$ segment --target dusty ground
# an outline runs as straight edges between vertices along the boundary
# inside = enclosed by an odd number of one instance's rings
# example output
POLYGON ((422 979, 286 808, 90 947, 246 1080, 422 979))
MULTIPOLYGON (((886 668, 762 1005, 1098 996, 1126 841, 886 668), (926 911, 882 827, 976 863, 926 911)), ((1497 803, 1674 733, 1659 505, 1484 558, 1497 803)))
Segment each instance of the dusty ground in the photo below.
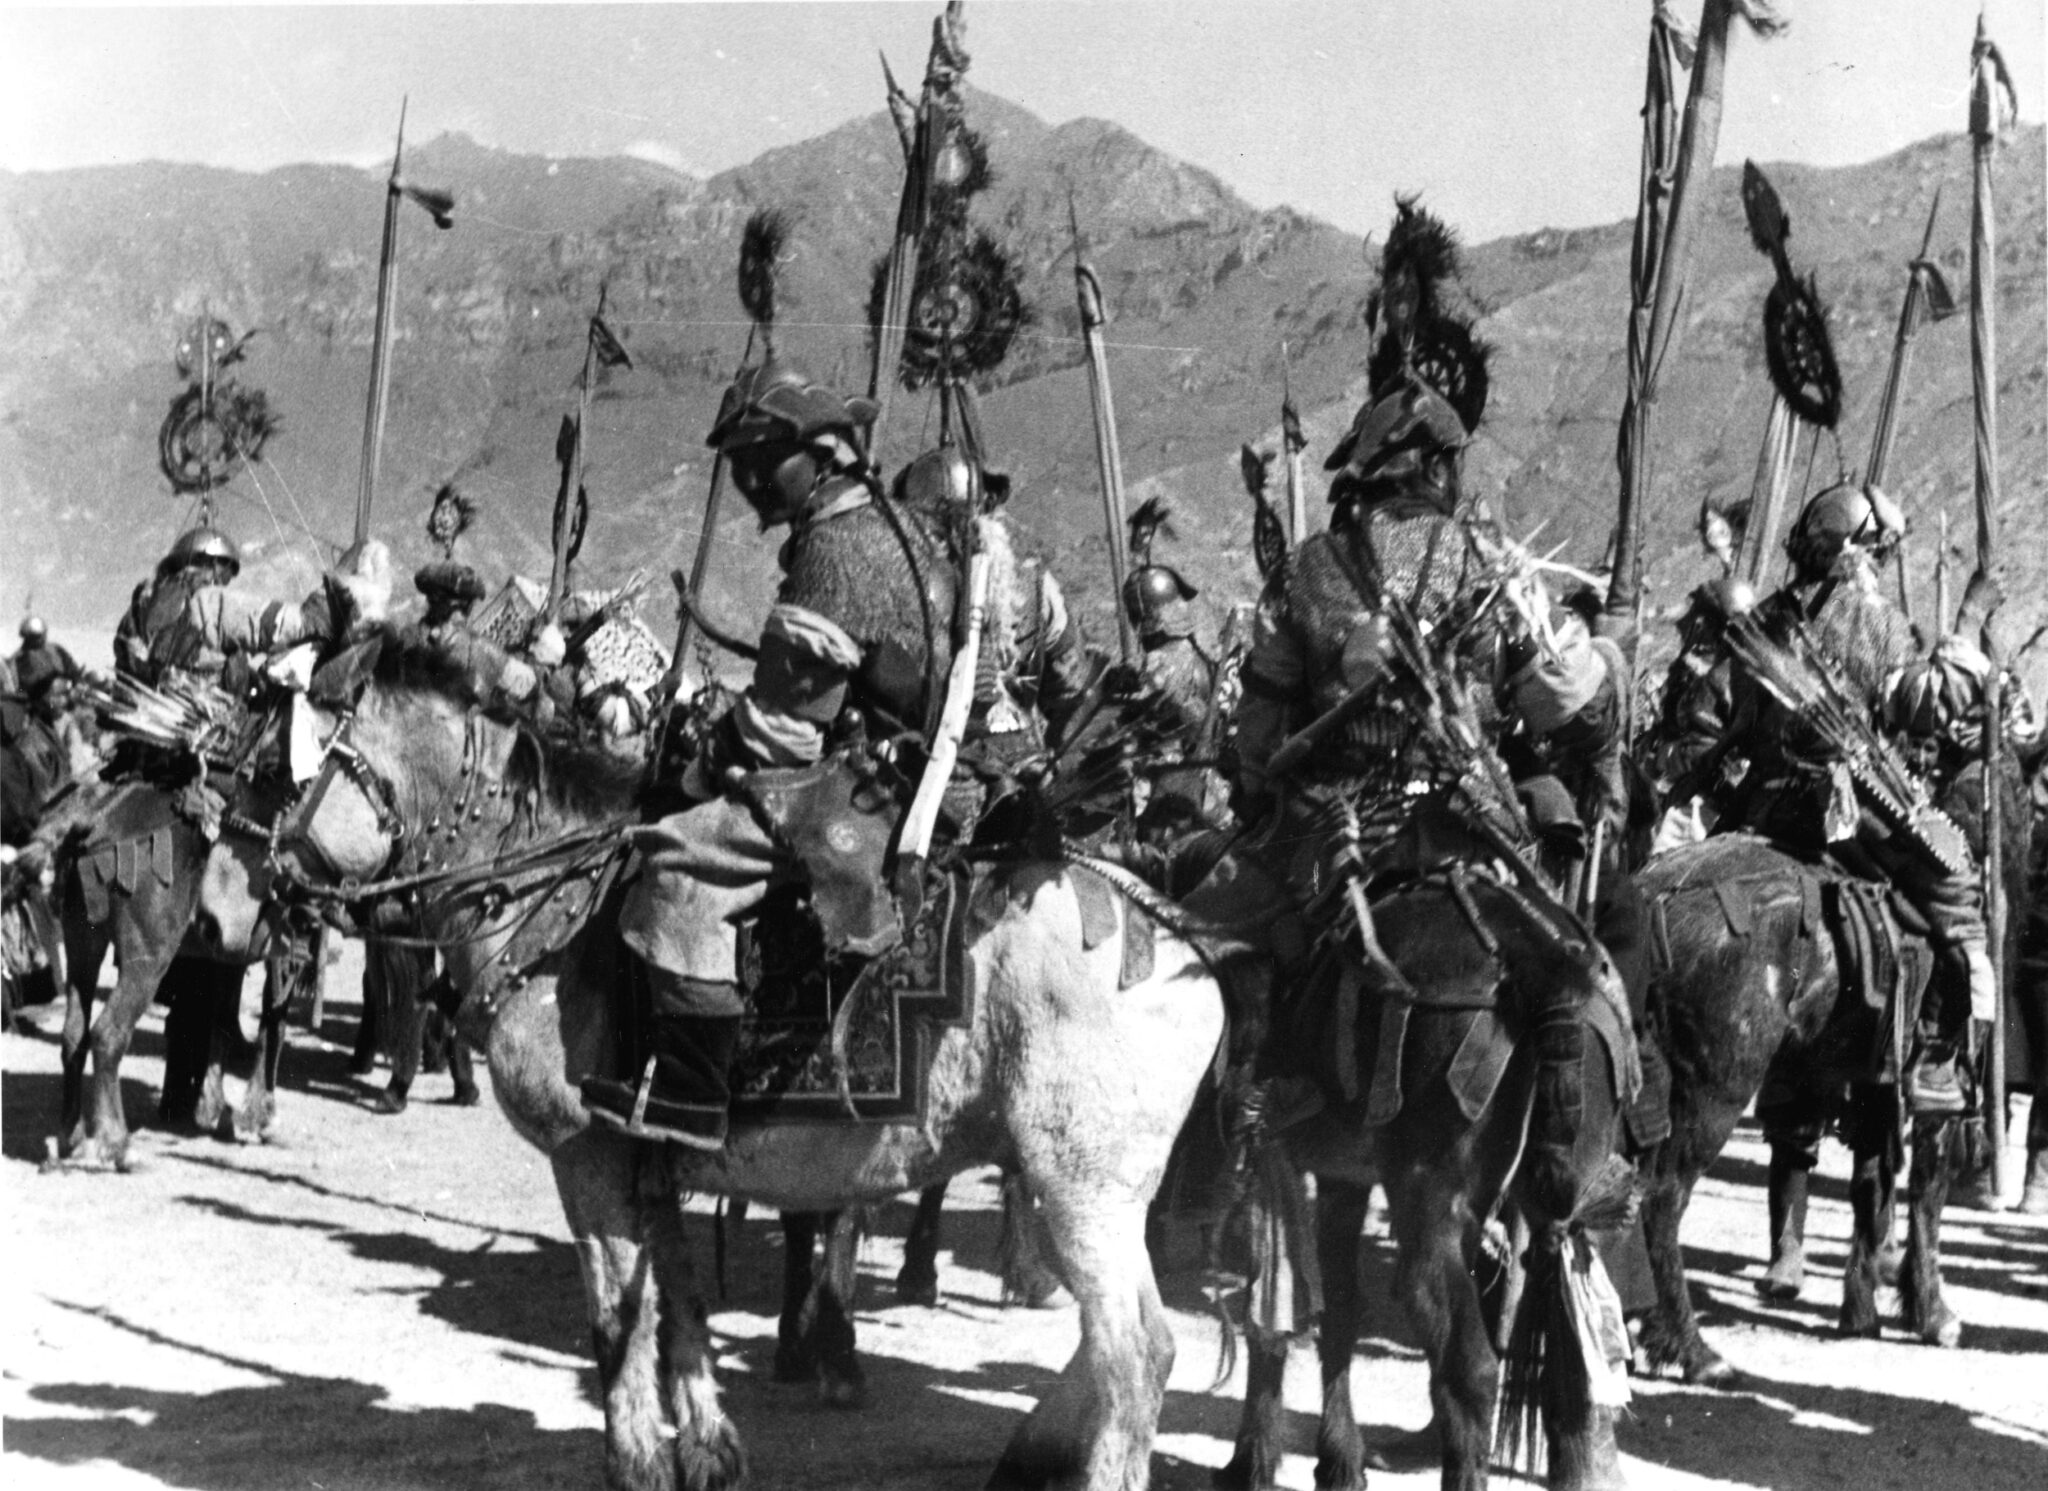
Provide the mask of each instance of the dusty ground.
MULTIPOLYGON (((317 1491, 597 1486, 602 1449, 576 1269, 546 1168, 492 1107, 448 1107, 448 1078, 422 1076, 407 1115, 383 1118, 365 1106, 375 1088, 345 1075, 360 963, 352 953, 332 973, 324 1040, 294 1029, 277 1144, 249 1149, 144 1129, 127 1176, 38 1173, 56 1107, 56 1011, 30 1012, 43 1033, 6 1036, 0 1239, 5 1251, 4 1482, 9 1488, 313 1488, 317 1491)), ((2034 1488, 2048 1484, 2048 1225, 2011 1216, 1950 1211, 1946 1242, 1953 1299, 1968 1324, 1962 1351, 1831 1338, 1846 1223, 1843 1152, 1831 1148, 1811 1223, 1819 1267, 1802 1303, 1766 1309, 1751 1291, 1763 1244, 1761 1143, 1747 1128, 1697 1197, 1686 1240, 1710 1336, 1750 1378, 1749 1391, 1727 1394, 1642 1382, 1622 1441, 1634 1487, 2034 1488)), ((751 1220, 735 1246, 730 1294, 712 1322, 723 1338, 726 1391, 763 1487, 947 1487, 980 1485, 1003 1440, 1077 1340, 1073 1311, 1002 1311, 991 1267, 994 1189, 976 1179, 956 1184, 939 1309, 897 1306, 891 1288, 907 1206, 892 1207, 864 1257, 862 1343, 869 1364, 872 1406, 846 1414, 769 1380, 780 1242, 772 1222, 751 1220)), ((1227 1456, 1238 1384, 1210 1391, 1216 1340, 1192 1272, 1165 1281, 1182 1347, 1165 1413, 1154 1483, 1194 1491, 1227 1456)), ((1384 1314, 1353 1368, 1357 1402, 1373 1439, 1426 1421, 1424 1371, 1402 1328, 1384 1314)), ((161 1011, 147 1019, 126 1072, 131 1118, 152 1115, 161 1069, 161 1011)), ((1289 1378, 1293 1436, 1305 1449, 1312 1438, 1314 1355, 1302 1347, 1289 1378)), ((1375 1487, 1433 1487, 1433 1468, 1373 1476, 1375 1487)), ((1390 1259, 1383 1242, 1371 1250, 1369 1287, 1383 1291, 1390 1259)), ((1289 1458, 1286 1484, 1312 1485, 1309 1459, 1289 1458)))

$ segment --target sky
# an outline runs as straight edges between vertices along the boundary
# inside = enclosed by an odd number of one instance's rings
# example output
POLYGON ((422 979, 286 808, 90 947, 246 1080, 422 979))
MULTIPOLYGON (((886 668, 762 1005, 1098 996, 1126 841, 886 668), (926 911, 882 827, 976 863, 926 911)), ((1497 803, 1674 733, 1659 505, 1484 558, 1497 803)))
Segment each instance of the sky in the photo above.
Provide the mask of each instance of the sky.
MULTIPOLYGON (((643 5, 23 6, 0 0, 0 169, 37 170, 161 159, 257 170, 303 161, 373 164, 388 157, 400 99, 409 94, 409 140, 460 130, 488 145, 547 156, 633 154, 700 175, 728 168, 881 107, 880 52, 907 84, 919 77, 938 0, 643 5)), ((1383 226, 1392 193, 1419 191, 1470 238, 1618 220, 1634 212, 1648 0, 1173 0, 972 0, 966 11, 971 82, 1056 123, 1087 116, 1113 119, 1153 145, 1211 171, 1258 208, 1287 204, 1359 233, 1383 226)), ((1777 0, 1792 29, 1768 43, 1739 30, 1731 45, 1719 158, 1837 165, 1867 160, 1966 123, 1973 0, 1777 0)), ((2042 119, 2045 0, 1984 0, 1989 24, 2012 69, 2025 121, 2042 119)), ((1671 0, 1676 14, 1695 21, 1700 0, 1671 0)))

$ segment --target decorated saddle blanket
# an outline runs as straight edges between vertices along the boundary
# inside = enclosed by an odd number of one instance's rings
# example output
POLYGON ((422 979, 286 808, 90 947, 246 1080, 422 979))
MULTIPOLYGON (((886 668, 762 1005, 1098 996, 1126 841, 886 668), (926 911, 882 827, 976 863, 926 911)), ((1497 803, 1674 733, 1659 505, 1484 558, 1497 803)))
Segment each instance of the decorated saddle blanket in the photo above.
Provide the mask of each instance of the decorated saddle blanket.
MULTIPOLYGON (((1469 1020, 1445 1075, 1453 1097, 1466 1121, 1475 1121, 1492 1100, 1516 1050, 1526 1019, 1504 1001, 1510 971, 1494 949, 1482 914, 1469 894, 1453 894, 1469 925, 1472 959, 1437 979, 1400 986, 1374 971, 1350 942, 1329 945, 1320 968, 1284 1017, 1291 1025, 1283 1038, 1294 1051, 1312 1053, 1312 1072, 1335 1101, 1347 1106, 1363 1102, 1369 1123, 1389 1123, 1401 1112, 1412 1017, 1417 1011, 1483 1017, 1469 1020)), ((1581 1019, 1597 1034, 1605 1052, 1614 1089, 1625 1106, 1641 1101, 1647 1083, 1626 1007, 1597 996, 1585 1002, 1581 1019)), ((1399 915, 1386 899, 1374 902, 1376 915, 1399 915)))
POLYGON ((113 894, 132 895, 148 881, 167 889, 173 882, 179 856, 179 837, 196 833, 176 793, 168 793, 144 782, 115 785, 92 807, 86 830, 67 847, 87 917, 95 925, 104 923, 111 914, 113 894))
POLYGON ((1761 866, 1740 856, 1767 843, 1748 834, 1729 834, 1694 847, 1688 873, 1651 891, 1651 939, 1657 980, 1667 978, 1677 965, 1671 922, 1684 901, 1708 911, 1731 938, 1747 938, 1774 917, 1791 922, 1791 960, 1781 974, 1792 991, 1803 987, 1825 945, 1834 954, 1841 996, 1829 1026, 1835 1040, 1869 1041, 1868 1058, 1872 1079, 1895 1080, 1935 960, 1920 915, 1889 886, 1853 876, 1831 863, 1781 859, 1761 866))
MULTIPOLYGON (((797 892, 778 892, 743 933, 741 970, 750 1008, 731 1070, 735 1119, 778 1122, 900 1121, 923 1118, 932 1060, 944 1032, 965 1026, 972 1018, 975 989, 967 954, 971 940, 1010 910, 1013 889, 1003 869, 958 867, 934 873, 921 907, 896 946, 876 957, 831 954, 809 903, 797 892)), ((1083 948, 1092 949, 1122 932, 1121 988, 1149 978, 1154 967, 1156 930, 1149 916, 1104 878, 1080 867, 1065 872, 1081 908, 1083 948)))

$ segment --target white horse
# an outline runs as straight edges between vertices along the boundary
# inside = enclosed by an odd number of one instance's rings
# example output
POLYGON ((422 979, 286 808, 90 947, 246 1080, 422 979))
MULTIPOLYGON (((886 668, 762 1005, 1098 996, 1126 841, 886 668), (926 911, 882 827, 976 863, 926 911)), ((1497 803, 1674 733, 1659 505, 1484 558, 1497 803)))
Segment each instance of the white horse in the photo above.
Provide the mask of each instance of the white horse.
POLYGON ((730 1193, 788 1210, 824 1210, 884 1198, 989 1164, 1018 1168, 1040 1203, 1057 1270, 1081 1307, 1081 1344, 1062 1377, 1011 1438, 990 1483, 1001 1487, 1143 1488, 1175 1345, 1144 1245, 1144 1219, 1176 1134, 1225 1032, 1222 993, 1193 947, 1160 929, 1151 976, 1118 988, 1133 912, 1119 901, 1115 933, 1086 950, 1075 873, 1055 863, 1018 866, 981 883, 966 926, 966 1014, 938 1032, 920 1120, 736 1126, 719 1155, 632 1140, 587 1118, 576 1084, 615 1060, 614 983, 623 971, 603 860, 625 839, 624 773, 485 717, 454 687, 403 682, 403 659, 388 659, 349 720, 323 722, 328 755, 269 855, 224 842, 210 867, 203 902, 229 945, 247 934, 280 872, 302 884, 390 879, 393 863, 432 866, 416 888, 423 929, 445 942, 470 1032, 482 1035, 498 1100, 519 1132, 549 1157, 582 1266, 607 1420, 607 1484, 622 1491, 732 1486, 745 1474, 741 1439, 719 1403, 703 1300, 681 1229, 682 1200, 691 1190, 730 1193))

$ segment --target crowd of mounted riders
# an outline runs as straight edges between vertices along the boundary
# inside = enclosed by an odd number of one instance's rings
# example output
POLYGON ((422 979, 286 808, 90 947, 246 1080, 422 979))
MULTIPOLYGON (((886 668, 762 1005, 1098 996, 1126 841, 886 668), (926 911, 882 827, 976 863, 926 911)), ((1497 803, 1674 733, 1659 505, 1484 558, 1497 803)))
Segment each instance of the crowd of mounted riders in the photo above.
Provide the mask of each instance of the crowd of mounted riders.
MULTIPOLYGON (((1980 865, 1985 730, 2002 731, 2011 821, 2033 824, 2043 784, 2041 729, 2016 676, 1999 676, 2000 718, 1985 703, 2000 666, 1979 643, 2000 597, 1980 575, 1956 619, 1934 631, 1907 623, 1881 583, 1906 524, 1886 493, 1846 474, 1804 501, 1785 541, 1786 580, 1762 596, 1722 572, 1699 586, 1662 692, 1637 685, 1630 651, 1604 632, 1598 579, 1539 558, 1499 525, 1463 473, 1487 401, 1487 355, 1462 312, 1449 233, 1405 203, 1386 241, 1368 396, 1328 458, 1328 518, 1267 565, 1247 626, 1214 626, 1186 579, 1143 547, 1118 596, 1138 648, 1120 662, 1089 641, 1056 576, 1011 532, 1007 479, 949 443, 884 473, 866 447, 875 409, 774 356, 745 369, 727 392, 707 441, 765 529, 782 529, 780 581, 744 684, 686 683, 687 658, 628 709, 586 708, 560 619, 540 615, 509 646, 470 625, 487 586, 452 556, 418 571, 423 609, 401 640, 464 673, 484 708, 556 734, 579 733, 646 767, 618 931, 642 966, 617 1012, 629 1035, 612 1064, 579 1076, 589 1118, 637 1138, 717 1155, 732 1139, 732 1062, 752 996, 737 938, 778 886, 806 886, 833 954, 885 955, 915 917, 923 866, 1071 853, 1125 868, 1166 913, 1218 931, 1208 944, 1231 1014, 1224 1117, 1240 1159, 1332 1110, 1367 1112, 1401 1054, 1393 1010, 1419 1001, 1371 908, 1418 881, 1542 887, 1592 932, 1620 979, 1644 1077, 1627 1096, 1654 1108, 1672 1089, 1655 1002, 1657 919, 1637 880, 1655 848, 1739 833, 1894 892, 1898 920, 1932 949, 1931 975, 1892 1016, 1903 1058, 1894 1074, 1904 1112, 1925 1119, 1982 1118, 1986 1025, 2004 1009, 1999 976, 2040 979, 2048 962, 2039 912, 2028 909, 2024 959, 1989 946, 1980 865), (1319 958, 1346 948, 1363 997, 1395 1035, 1378 1071, 1339 1076, 1303 1036, 1319 958), (855 785, 817 793, 831 820, 806 838, 766 816, 755 783, 776 772, 855 785), (834 857, 870 839, 885 849, 852 878, 834 857)), ((341 701, 351 649, 392 633, 388 557, 373 543, 298 604, 260 600, 239 587, 233 541, 208 526, 183 535, 121 619, 114 671, 162 694, 224 695, 259 712, 296 691, 341 701)), ((34 825, 16 814, 92 754, 70 710, 73 689, 111 696, 30 618, 6 677, 10 872, 34 825)), ((1779 1283, 1833 1095, 1764 1093, 1786 1174, 1771 1222, 1779 1283)), ((125 741, 96 758, 107 779, 191 780, 176 746, 125 741)), ((2035 1102, 2022 1210, 2048 1214, 2048 1106, 2035 1102)), ((1635 1129, 1639 1146, 1670 1128, 1653 1111, 1635 1129)))

